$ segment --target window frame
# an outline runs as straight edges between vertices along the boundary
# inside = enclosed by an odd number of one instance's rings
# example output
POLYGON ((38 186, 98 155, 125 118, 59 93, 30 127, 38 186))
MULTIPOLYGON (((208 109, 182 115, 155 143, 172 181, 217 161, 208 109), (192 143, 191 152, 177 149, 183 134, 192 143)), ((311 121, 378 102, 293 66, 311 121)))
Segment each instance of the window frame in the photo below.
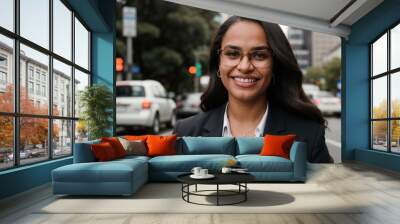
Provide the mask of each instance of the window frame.
MULTIPOLYGON (((53 12, 53 0, 47 0, 49 3, 49 45, 48 49, 27 39, 20 35, 20 0, 14 0, 13 3, 14 16, 13 21, 14 30, 12 31, 0 26, 0 35, 12 39, 13 43, 12 65, 11 74, 14 80, 13 105, 14 109, 13 112, 4 112, 0 111, 0 115, 5 117, 10 116, 13 120, 13 151, 14 157, 13 166, 0 168, 0 172, 3 171, 45 162, 50 160, 63 158, 73 156, 75 139, 75 126, 80 117, 75 117, 75 108, 71 107, 71 115, 53 115, 53 61, 55 59, 71 67, 71 101, 72 106, 75 102, 75 69, 76 69, 88 75, 89 81, 88 86, 92 85, 92 66, 91 56, 92 42, 91 44, 92 31, 80 16, 72 8, 65 0, 59 0, 67 9, 71 11, 71 19, 70 17, 71 29, 71 58, 67 59, 53 51, 53 31, 54 33, 53 25, 54 21, 53 12), (21 164, 20 157, 20 118, 47 118, 48 128, 47 143, 53 143, 53 123, 58 120, 71 121, 71 153, 67 155, 57 156, 53 155, 55 147, 51 144, 47 144, 47 148, 48 156, 37 162, 27 163, 21 164), (47 97, 48 111, 46 115, 21 113, 20 108, 20 89, 21 85, 20 74, 21 67, 20 45, 22 44, 48 56, 48 71, 45 90, 45 94, 47 97), (75 18, 79 21, 88 32, 88 70, 75 63, 75 18)), ((33 67, 33 79, 30 79, 30 71, 31 65, 27 62, 26 75, 26 82, 31 81, 34 83, 34 92, 36 92, 35 85, 39 82, 42 89, 42 81, 41 77, 43 70, 39 74, 39 80, 36 79, 37 68, 33 67)), ((41 92, 38 96, 43 97, 41 92)))
POLYGON ((392 152, 392 125, 392 121, 400 121, 400 117, 392 117, 391 104, 392 104, 391 93, 391 82, 392 76, 399 72, 400 72, 400 67, 391 69, 391 30, 397 26, 400 26, 400 21, 397 21, 380 34, 368 44, 369 50, 369 79, 368 77, 369 83, 369 149, 375 151, 389 153, 398 155, 400 152, 392 152), (373 89, 374 91, 373 82, 375 79, 386 77, 387 94, 387 103, 386 107, 387 113, 385 118, 373 118, 373 89), (387 60, 386 71, 375 75, 373 73, 373 44, 377 42, 382 36, 387 35, 387 53, 387 60), (386 136, 387 134, 386 143, 386 150, 381 150, 374 148, 373 123, 377 121, 386 121, 386 136))

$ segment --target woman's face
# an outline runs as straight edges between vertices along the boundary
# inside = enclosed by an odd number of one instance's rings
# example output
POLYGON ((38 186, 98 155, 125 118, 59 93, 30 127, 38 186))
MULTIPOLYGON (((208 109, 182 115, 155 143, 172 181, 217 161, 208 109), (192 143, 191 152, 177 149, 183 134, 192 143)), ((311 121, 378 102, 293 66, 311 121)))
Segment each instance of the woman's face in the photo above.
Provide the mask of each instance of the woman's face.
POLYGON ((238 21, 229 28, 225 34, 222 40, 220 52, 220 60, 219 69, 222 82, 228 92, 230 98, 232 97, 238 100, 247 102, 255 100, 265 96, 266 91, 271 81, 272 75, 273 61, 269 45, 268 45, 266 35, 262 27, 257 23, 249 21, 238 21))

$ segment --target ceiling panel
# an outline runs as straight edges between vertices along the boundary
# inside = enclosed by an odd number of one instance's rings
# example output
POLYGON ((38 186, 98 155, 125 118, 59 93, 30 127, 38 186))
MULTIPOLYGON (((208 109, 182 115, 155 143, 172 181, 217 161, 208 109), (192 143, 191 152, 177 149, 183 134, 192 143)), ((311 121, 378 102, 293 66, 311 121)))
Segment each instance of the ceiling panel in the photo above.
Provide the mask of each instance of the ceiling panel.
POLYGON ((339 36, 347 38, 351 31, 351 25, 353 24, 381 3, 384 0, 246 0, 165 0, 168 1, 214 11, 256 19, 293 27, 339 36))

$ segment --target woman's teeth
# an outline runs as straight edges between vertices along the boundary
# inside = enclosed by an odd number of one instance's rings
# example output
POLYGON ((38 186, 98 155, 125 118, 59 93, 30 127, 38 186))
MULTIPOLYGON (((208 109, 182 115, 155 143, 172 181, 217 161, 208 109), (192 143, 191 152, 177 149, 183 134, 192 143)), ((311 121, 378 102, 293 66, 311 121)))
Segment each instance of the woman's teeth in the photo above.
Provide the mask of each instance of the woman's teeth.
POLYGON ((256 79, 246 78, 244 78, 234 77, 234 79, 240 82, 247 83, 253 83, 257 81, 256 79))

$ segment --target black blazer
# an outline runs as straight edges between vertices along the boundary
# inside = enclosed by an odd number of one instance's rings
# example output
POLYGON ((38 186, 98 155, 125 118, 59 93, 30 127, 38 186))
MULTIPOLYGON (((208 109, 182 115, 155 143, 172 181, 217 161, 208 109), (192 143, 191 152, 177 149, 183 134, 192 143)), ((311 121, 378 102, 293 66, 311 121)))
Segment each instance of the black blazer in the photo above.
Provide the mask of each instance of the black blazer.
MULTIPOLYGON (((290 134, 296 134, 296 140, 299 141, 306 142, 308 151, 307 154, 308 161, 314 163, 329 163, 333 161, 328 151, 325 141, 325 127, 322 125, 316 122, 305 119, 295 114, 288 112, 276 103, 269 102, 267 119, 265 125, 264 134, 273 134, 277 135, 290 134)), ((226 104, 224 104, 212 110, 198 114, 194 116, 178 121, 173 132, 178 136, 213 136, 218 137, 222 136, 223 121, 226 104)))

